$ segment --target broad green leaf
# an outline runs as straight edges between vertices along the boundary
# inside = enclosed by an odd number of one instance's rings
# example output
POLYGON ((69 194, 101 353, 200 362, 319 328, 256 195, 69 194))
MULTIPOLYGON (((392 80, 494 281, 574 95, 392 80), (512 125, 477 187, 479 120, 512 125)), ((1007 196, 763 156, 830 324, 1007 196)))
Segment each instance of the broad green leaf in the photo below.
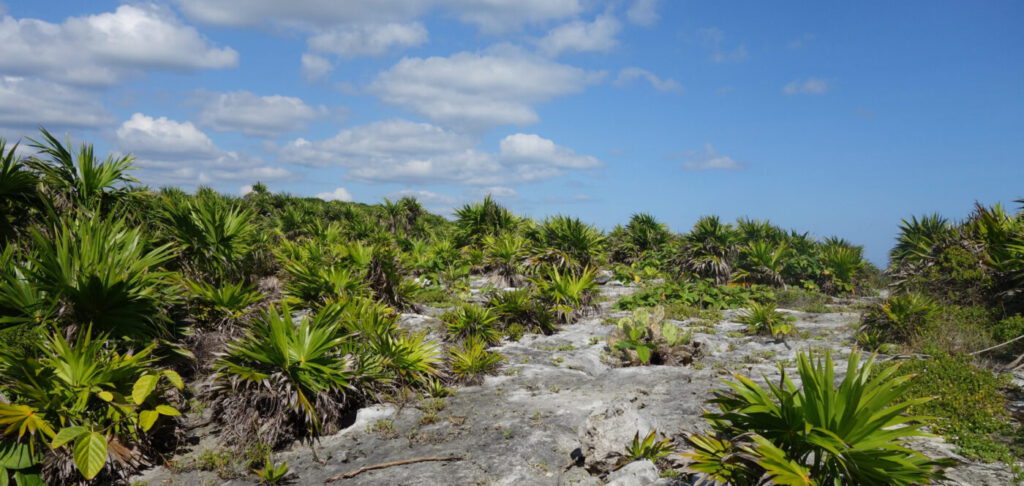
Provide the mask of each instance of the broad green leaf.
POLYGON ((156 375, 151 375, 147 374, 139 378, 134 384, 132 392, 132 398, 136 405, 141 405, 156 388, 159 377, 156 375))
POLYGON ((0 486, 9 486, 9 474, 8 470, 4 467, 0 466, 0 486))
POLYGON ((82 435, 88 433, 89 429, 85 426, 73 426, 61 429, 51 443, 51 448, 56 449, 76 439, 82 435))
POLYGON ((107 458, 107 439, 101 434, 96 432, 92 432, 80 437, 75 443, 73 454, 74 461, 77 467, 85 479, 92 479, 104 468, 107 458))
POLYGON ((157 411, 153 410, 145 410, 140 413, 139 417, 139 421, 141 426, 144 431, 148 431, 153 425, 159 416, 160 415, 157 411))
POLYGON ((101 399, 107 402, 113 401, 114 397, 114 396, 111 392, 107 391, 101 391, 95 394, 101 399))
POLYGON ((19 470, 14 472, 15 483, 19 486, 48 486, 42 479, 41 476, 38 472, 28 472, 19 470))
POLYGON ((167 405, 159 405, 155 407, 155 411, 162 415, 171 416, 177 416, 181 415, 179 411, 174 408, 167 405))
POLYGON ((9 469, 22 469, 30 467, 38 463, 39 459, 33 456, 31 448, 27 443, 23 443, 3 441, 0 444, 0 466, 9 469))
POLYGON ((184 383, 180 375, 176 372, 172 370, 164 370, 162 373, 168 380, 172 385, 178 389, 182 389, 184 387, 184 383))

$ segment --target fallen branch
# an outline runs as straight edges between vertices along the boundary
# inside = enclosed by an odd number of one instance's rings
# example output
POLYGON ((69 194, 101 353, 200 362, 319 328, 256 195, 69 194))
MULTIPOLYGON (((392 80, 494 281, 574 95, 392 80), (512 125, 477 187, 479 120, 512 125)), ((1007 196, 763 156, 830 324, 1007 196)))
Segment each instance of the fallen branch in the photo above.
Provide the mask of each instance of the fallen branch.
POLYGON ((1010 340, 981 350, 970 353, 971 356, 977 355, 991 350, 999 348, 1017 341, 1024 338, 1024 334, 1021 335, 1010 340))
POLYGON ((425 457, 402 460, 362 467, 353 471, 326 479, 324 483, 330 483, 342 479, 348 479, 367 471, 420 462, 439 461, 451 461, 462 460, 462 457, 425 457))

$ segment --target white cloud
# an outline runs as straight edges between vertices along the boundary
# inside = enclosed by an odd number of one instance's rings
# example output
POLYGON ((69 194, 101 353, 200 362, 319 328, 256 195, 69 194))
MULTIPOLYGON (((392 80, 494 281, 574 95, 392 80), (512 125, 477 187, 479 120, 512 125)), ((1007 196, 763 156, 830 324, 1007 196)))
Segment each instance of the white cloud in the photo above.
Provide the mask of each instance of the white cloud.
POLYGON ((602 165, 601 161, 592 156, 577 154, 570 149, 556 145, 553 141, 546 139, 534 134, 517 133, 506 137, 500 142, 500 154, 503 160, 518 164, 531 164, 567 168, 582 169, 598 167, 602 165))
POLYGON ((350 202, 354 200, 350 192, 344 187, 339 187, 330 192, 319 193, 314 196, 325 201, 335 201, 350 202))
POLYGON ((429 205, 452 205, 461 202, 459 198, 453 197, 438 193, 426 190, 415 190, 407 189, 392 192, 386 195, 386 197, 393 200, 405 197, 412 197, 424 204, 429 205))
POLYGON ((147 69, 184 70, 234 67, 238 62, 238 53, 232 49, 213 47, 195 28, 182 24, 168 9, 150 5, 132 5, 119 6, 115 12, 69 18, 59 25, 35 19, 17 19, 5 15, 0 22, 0 45, 4 46, 4 54, 0 58, 0 70, 19 74, 37 74, 59 81, 84 84, 112 84, 125 75, 141 72, 147 69))
POLYGON ((820 95, 826 93, 830 87, 827 80, 819 78, 809 78, 805 80, 795 80, 788 83, 782 88, 783 93, 787 95, 805 94, 812 95, 820 95))
POLYGON ((718 154, 714 149, 711 144, 706 144, 704 153, 691 158, 691 160, 684 162, 683 167, 687 170, 738 170, 743 166, 730 157, 718 154))
POLYGON ((135 155, 142 170, 139 177, 144 182, 162 185, 172 184, 193 185, 230 181, 278 180, 291 178, 295 175, 284 168, 266 165, 262 160, 238 153, 219 149, 208 136, 189 122, 180 122, 163 117, 155 118, 136 112, 116 129, 115 135, 118 148, 135 155))
POLYGON ((481 197, 489 195, 495 198, 509 199, 518 196, 518 192, 513 188, 502 186, 490 186, 479 189, 473 193, 481 197))
POLYGON ((216 131, 240 132, 250 136, 272 138, 288 132, 303 130, 306 123, 326 115, 327 109, 322 106, 309 106, 299 98, 277 95, 259 96, 247 91, 237 91, 225 93, 210 93, 202 92, 197 96, 203 104, 197 116, 200 124, 216 131))
POLYGON ((343 57, 368 56, 380 56, 395 48, 414 47, 425 43, 428 39, 427 29, 420 22, 402 23, 393 23, 351 25, 339 27, 324 31, 315 35, 308 40, 309 49, 316 51, 333 54, 343 57))
POLYGON ((580 0, 445 0, 441 2, 458 15, 463 21, 476 24, 482 30, 486 32, 497 33, 520 29, 524 24, 535 24, 562 19, 571 18, 583 12, 584 8, 580 0))
POLYGON ((708 51, 713 62, 719 63, 740 62, 746 60, 749 56, 746 48, 744 44, 740 44, 735 47, 730 48, 725 45, 725 33, 719 29, 714 27, 699 29, 697 32, 702 44, 708 51))
POLYGON ((327 59, 317 55, 307 53, 302 55, 301 60, 301 66, 303 75, 307 80, 311 82, 319 80, 323 78, 333 70, 333 64, 327 59))
POLYGON ((595 18, 593 22, 587 22, 580 20, 561 25, 553 29, 543 38, 537 41, 537 45, 542 51, 551 56, 556 56, 564 52, 602 52, 612 50, 618 43, 616 36, 621 28, 620 22, 612 15, 608 12, 595 18))
POLYGON ((190 122, 179 122, 170 120, 165 117, 155 118, 136 112, 115 131, 119 147, 128 151, 152 155, 171 156, 175 155, 210 158, 218 156, 219 151, 209 137, 190 122))
POLYGON ((454 15, 465 22, 472 23, 489 32, 502 32, 517 29, 528 23, 539 23, 572 17, 584 11, 580 0, 318 0, 220 0, 213 2, 206 0, 176 0, 182 11, 190 17, 208 23, 237 26, 254 26, 271 25, 310 30, 348 24, 371 22, 375 23, 411 20, 432 10, 437 10, 454 15))
POLYGON ((656 23, 661 18, 657 11, 659 0, 635 0, 627 12, 627 17, 630 22, 637 25, 646 26, 650 26, 656 23))
POLYGON ((660 91, 682 91, 683 88, 681 84, 674 80, 669 78, 661 78, 646 70, 636 67, 627 67, 620 71, 614 83, 617 86, 625 86, 636 80, 641 79, 646 80, 651 86, 660 91))
POLYGON ((568 169, 585 169, 603 165, 598 159, 575 152, 536 135, 518 134, 508 136, 500 144, 500 152, 493 154, 477 149, 475 139, 434 125, 403 120, 388 120, 346 129, 326 140, 310 141, 299 137, 278 150, 279 159, 287 162, 321 167, 336 166, 347 168, 347 178, 369 182, 387 182, 412 184, 445 183, 476 185, 512 184, 555 177, 563 174, 568 169))
POLYGON ((114 119, 99 102, 95 93, 44 80, 12 76, 0 76, 0 126, 33 130, 40 125, 49 128, 96 128, 113 123, 114 119))
POLYGON ((386 102, 403 107, 437 122, 480 130, 503 124, 525 125, 536 122, 539 118, 532 105, 560 96, 582 91, 585 86, 600 79, 604 73, 594 73, 527 54, 515 49, 504 49, 482 54, 463 52, 448 57, 406 58, 378 76, 369 89, 386 102))

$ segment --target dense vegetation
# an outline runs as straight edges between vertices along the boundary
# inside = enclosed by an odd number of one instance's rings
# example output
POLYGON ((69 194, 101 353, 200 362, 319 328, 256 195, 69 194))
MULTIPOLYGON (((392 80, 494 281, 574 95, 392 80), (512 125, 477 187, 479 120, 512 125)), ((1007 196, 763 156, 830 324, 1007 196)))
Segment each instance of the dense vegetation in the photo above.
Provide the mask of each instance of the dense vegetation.
MULTIPOLYGON (((688 333, 662 320, 703 316, 729 308, 743 308, 752 332, 782 339, 791 329, 775 305, 790 300, 823 307, 822 295, 869 294, 880 277, 857 246, 836 237, 820 240, 761 221, 742 219, 732 224, 713 216, 701 218, 687 234, 674 234, 650 215, 638 214, 608 233, 570 216, 555 216, 539 221, 517 216, 490 198, 458 208, 452 221, 429 213, 413 197, 371 205, 320 200, 273 193, 257 182, 245 197, 229 197, 201 187, 191 195, 175 188, 149 189, 131 177, 132 157, 97 158, 89 145, 74 148, 44 132, 29 144, 35 155, 22 159, 15 148, 0 141, 0 328, 0 479, 23 484, 119 483, 176 449, 186 420, 203 415, 221 426, 225 439, 261 477, 285 475, 287 469, 272 462, 270 452, 295 440, 310 440, 337 431, 356 408, 375 402, 447 395, 454 384, 475 382, 504 362, 491 345, 530 333, 549 334, 594 312, 597 282, 603 277, 638 283, 643 290, 615 305, 635 312, 609 341, 609 351, 632 365, 690 363, 698 354, 688 333), (442 307, 440 336, 412 332, 401 326, 400 312, 442 307), (483 292, 470 291, 471 278, 489 281, 483 292)), ((959 226, 934 218, 906 223, 890 269, 900 290, 865 321, 864 341, 924 348, 926 341, 950 354, 1021 334, 1022 216, 980 207, 975 218, 959 226), (959 316, 956 338, 933 337, 949 316, 959 316)), ((923 462, 921 472, 907 472, 909 478, 932 476, 923 462)), ((827 475, 834 477, 844 465, 829 463, 827 475)), ((802 360, 801 374, 817 368, 802 360)), ((901 380, 885 390, 904 390, 901 380)), ((1008 344, 1005 357, 1020 349, 1008 344)))

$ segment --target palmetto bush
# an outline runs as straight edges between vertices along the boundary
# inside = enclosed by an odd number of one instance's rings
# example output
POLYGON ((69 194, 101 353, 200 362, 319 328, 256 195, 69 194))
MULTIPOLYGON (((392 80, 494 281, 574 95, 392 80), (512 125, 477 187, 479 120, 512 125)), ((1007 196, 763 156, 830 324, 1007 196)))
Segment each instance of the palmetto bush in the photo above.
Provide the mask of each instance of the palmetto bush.
POLYGON ((241 318, 249 311, 251 307, 263 300, 263 294, 252 287, 240 282, 215 285, 199 281, 186 281, 185 285, 189 293, 189 298, 202 306, 201 313, 205 314, 207 322, 215 325, 219 325, 233 322, 241 318))
POLYGON ((515 325, 520 325, 526 330, 537 333, 550 334, 557 330, 557 323, 555 314, 540 298, 532 288, 524 288, 511 291, 497 291, 490 295, 487 305, 497 316, 505 328, 515 325))
POLYGON ((248 258, 252 249, 257 228, 253 222, 254 214, 247 210, 215 197, 197 197, 191 200, 172 202, 163 208, 160 215, 165 230, 178 245, 180 250, 179 263, 184 273, 193 278, 206 280, 217 283, 227 280, 249 280, 251 276, 248 271, 254 263, 248 258))
POLYGON ((455 340, 475 339, 485 344, 490 345, 496 344, 501 338, 501 332, 498 326, 498 316, 489 308, 468 304, 464 304, 442 315, 442 320, 447 323, 447 330, 450 337, 455 340))
POLYGON ((936 214, 920 217, 912 217, 908 220, 902 218, 897 239, 897 243, 890 252, 890 259, 893 264, 919 264, 926 263, 933 257, 935 248, 945 239, 953 235, 952 226, 948 220, 936 214))
POLYGON ((287 278, 285 285, 285 294, 307 306, 316 308, 339 298, 369 295, 368 286, 365 281, 352 271, 337 264, 330 266, 324 266, 313 261, 296 261, 285 263, 284 268, 287 278))
MULTIPOLYGON (((84 330, 75 341, 69 341, 56 331, 40 347, 39 358, 6 351, 0 354, 0 388, 7 399, 0 406, 0 423, 5 429, 0 444, 5 460, 20 456, 17 467, 6 461, 7 469, 18 469, 20 474, 40 474, 48 484, 76 484, 85 479, 102 478, 105 483, 121 482, 144 466, 153 462, 159 452, 168 452, 175 444, 178 411, 169 405, 167 398, 184 385, 181 379, 174 371, 157 369, 151 354, 153 346, 131 353, 119 353, 107 344, 106 336, 90 337, 90 332, 84 330)), ((0 471, 6 480, 8 471, 0 471)))
POLYGON ((500 366, 504 359, 502 355, 496 352, 488 351, 485 343, 476 339, 469 339, 449 350, 450 367, 454 375, 460 380, 467 383, 474 383, 480 380, 483 374, 491 372, 500 366))
POLYGON ((683 270, 694 274, 702 278, 712 279, 718 284, 725 284, 730 280, 738 253, 739 235, 729 224, 722 223, 717 216, 706 216, 699 219, 688 234, 684 238, 686 245, 680 257, 680 263, 683 270))
POLYGON ((479 244, 488 235, 495 236, 514 229, 520 224, 519 219, 511 212, 496 202, 488 195, 482 202, 465 205, 455 210, 455 224, 457 239, 460 246, 473 245, 479 244))
POLYGON ((29 253, 28 264, 20 268, 38 289, 61 304, 57 319, 73 329, 90 323, 94 329, 118 337, 143 337, 161 333, 165 318, 164 307, 178 289, 169 283, 168 273, 161 266, 171 258, 171 245, 153 247, 139 229, 127 227, 123 221, 82 217, 58 222, 53 228, 31 230, 33 248, 29 253))
POLYGON ((9 147, 5 139, 0 138, 0 243, 14 240, 31 219, 33 208, 38 207, 40 202, 37 190, 38 177, 36 173, 30 170, 23 160, 17 154, 17 144, 9 147))
POLYGON ((605 236, 596 228, 576 218, 560 215, 549 218, 535 230, 531 232, 536 247, 534 259, 548 266, 553 266, 564 271, 578 271, 596 264, 600 258, 604 246, 605 236))
POLYGON ((213 418, 223 424, 231 434, 227 439, 239 443, 257 440, 276 446, 298 437, 314 436, 334 430, 341 423, 342 417, 361 400, 360 388, 364 382, 381 376, 380 360, 365 359, 354 353, 350 341, 350 333, 342 323, 343 308, 337 305, 327 307, 311 316, 303 316, 295 323, 289 307, 271 306, 242 338, 230 344, 224 355, 216 364, 215 386, 210 394, 213 404, 213 418))
POLYGON ((777 287, 786 287, 784 274, 786 263, 791 253, 789 246, 784 242, 775 243, 763 240, 754 240, 740 248, 740 252, 738 268, 733 276, 733 280, 742 283, 771 285, 777 287))
POLYGON ((484 260, 484 267, 501 277, 506 285, 515 286, 519 281, 519 276, 522 272, 525 260, 528 254, 528 243, 526 239, 516 234, 508 233, 500 236, 486 236, 482 242, 485 249, 484 260))
POLYGON ((770 336, 777 339, 781 339, 793 332, 794 328, 792 323, 795 318, 777 310, 774 303, 762 303, 752 302, 748 308, 740 314, 738 318, 739 322, 746 324, 750 333, 759 335, 770 336))
POLYGON ((668 243, 672 236, 667 227, 653 216, 647 213, 637 213, 632 215, 626 227, 617 227, 609 237, 611 260, 615 262, 634 263, 652 257, 652 253, 662 249, 668 243))
POLYGON ((47 201, 56 209, 60 211, 80 210, 108 212, 119 202, 124 200, 133 190, 130 184, 139 182, 127 173, 133 169, 133 159, 130 155, 117 158, 111 156, 101 162, 95 157, 92 145, 82 143, 77 154, 71 152, 70 142, 67 147, 43 128, 41 141, 29 139, 33 148, 38 149, 39 153, 28 160, 27 165, 40 176, 42 183, 42 189, 47 201))
POLYGON ((439 374, 436 365, 440 363, 440 351, 435 343, 427 340, 423 334, 411 334, 398 328, 398 316, 394 310, 380 303, 367 299, 355 299, 338 304, 342 310, 341 321, 352 334, 345 347, 351 350, 352 354, 358 354, 380 371, 377 381, 366 385, 373 391, 384 391, 402 386, 422 387, 439 374))
POLYGON ((888 342, 905 343, 927 331, 935 324, 934 319, 940 311, 940 306, 932 299, 926 295, 915 292, 909 292, 892 296, 883 303, 870 308, 865 314, 863 319, 864 323, 862 330, 867 333, 877 335, 881 339, 888 342))
POLYGON ((844 379, 836 387, 834 365, 829 353, 819 359, 802 352, 797 357, 799 385, 794 382, 780 365, 781 381, 767 380, 767 389, 746 377, 735 375, 735 381, 727 382, 728 389, 717 392, 711 401, 719 410, 705 414, 715 436, 693 435, 687 441, 693 452, 688 454, 694 461, 690 466, 715 480, 738 486, 765 484, 808 485, 903 485, 924 484, 942 478, 941 469, 952 461, 933 460, 903 445, 908 438, 928 435, 920 429, 927 424, 928 418, 906 415, 908 409, 929 399, 902 400, 910 385, 911 375, 898 375, 898 365, 874 370, 874 357, 861 364, 860 352, 855 351, 850 354, 844 379))
POLYGON ((859 272, 865 265, 862 248, 838 240, 838 242, 827 242, 822 252, 824 281, 823 290, 830 293, 847 293, 852 292, 856 289, 855 280, 859 272))
POLYGON ((595 281, 596 271, 590 268, 584 268, 578 274, 568 271, 563 273, 556 268, 550 268, 544 278, 535 278, 534 282, 541 296, 550 303, 562 322, 570 323, 594 309, 593 301, 596 285, 595 281))

